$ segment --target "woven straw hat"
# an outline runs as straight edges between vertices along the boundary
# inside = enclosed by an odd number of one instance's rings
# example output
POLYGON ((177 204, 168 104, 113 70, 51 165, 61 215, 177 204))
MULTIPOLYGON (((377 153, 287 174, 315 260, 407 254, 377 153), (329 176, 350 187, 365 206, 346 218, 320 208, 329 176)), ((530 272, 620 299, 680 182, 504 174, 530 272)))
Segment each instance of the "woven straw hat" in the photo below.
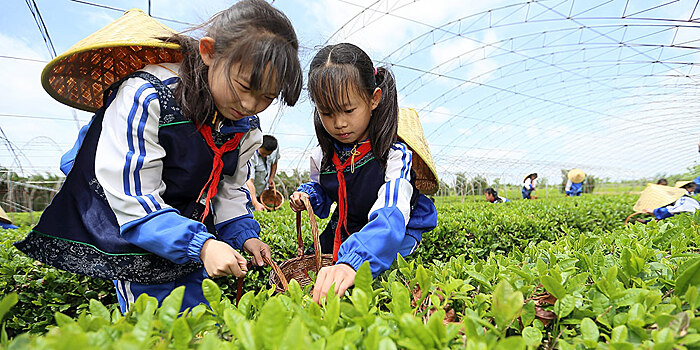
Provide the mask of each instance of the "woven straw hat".
POLYGON ((412 168, 416 174, 415 183, 420 192, 424 194, 432 194, 436 193, 439 187, 438 177, 431 153, 420 122, 418 114, 414 109, 408 108, 400 108, 399 112, 398 129, 398 136, 400 140, 407 144, 412 151, 418 157, 413 156, 412 168))
POLYGON ((182 57, 177 44, 164 42, 155 38, 170 36, 176 32, 137 9, 132 9, 113 22, 77 43, 61 55, 49 62, 42 72, 42 87, 54 98, 60 102, 75 108, 93 112, 101 106, 103 91, 113 83, 133 72, 149 64, 176 62, 180 61, 182 57))
POLYGON ((681 188, 686 185, 691 183, 695 183, 692 181, 684 180, 680 180, 676 182, 674 187, 679 188, 681 188))
POLYGON ((567 177, 570 180, 574 183, 582 183, 586 176, 583 170, 576 168, 569 170, 567 177))
POLYGON ((5 222, 11 224, 13 224, 12 223, 9 217, 5 211, 4 211, 2 207, 0 207, 0 222, 5 222))
POLYGON ((640 212, 645 209, 654 209, 668 205, 672 203, 686 194, 685 190, 668 186, 648 183, 633 208, 636 212, 640 212))

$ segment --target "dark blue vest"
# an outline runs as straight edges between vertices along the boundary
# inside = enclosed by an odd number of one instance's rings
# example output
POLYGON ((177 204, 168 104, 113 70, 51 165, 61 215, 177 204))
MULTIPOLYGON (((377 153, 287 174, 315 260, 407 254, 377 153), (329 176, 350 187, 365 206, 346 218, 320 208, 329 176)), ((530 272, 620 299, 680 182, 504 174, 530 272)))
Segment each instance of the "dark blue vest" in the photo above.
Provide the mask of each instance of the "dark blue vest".
MULTIPOLYGON (((371 209, 378 198, 378 191, 385 182, 385 171, 375 158, 373 152, 371 151, 357 162, 353 173, 349 166, 344 172, 346 185, 347 211, 347 230, 341 228, 341 241, 345 241, 349 235, 359 231, 368 223, 368 216, 371 209)), ((338 185, 337 173, 331 164, 321 170, 319 182, 330 199, 337 204, 338 198, 338 185)), ((324 254, 332 254, 336 227, 338 223, 339 210, 337 206, 328 224, 320 236, 321 249, 324 254)), ((414 183, 415 174, 411 172, 411 180, 414 189, 411 203, 412 207, 417 200, 419 194, 414 183)), ((340 159, 343 163, 346 158, 341 155, 340 159)))
MULTIPOLYGON (((133 245, 122 238, 116 218, 95 175, 95 158, 105 110, 115 95, 119 87, 126 79, 134 77, 142 78, 151 84, 157 92, 161 111, 159 122, 159 142, 166 152, 163 162, 162 178, 167 187, 162 197, 164 202, 176 209, 185 217, 197 220, 205 208, 197 200, 211 173, 213 160, 213 154, 193 122, 183 116, 170 89, 154 76, 145 72, 135 72, 110 87, 104 94, 103 105, 96 113, 76 157, 72 170, 68 174, 63 185, 50 204, 44 211, 38 223, 25 239, 14 244, 17 248, 36 260, 67 271, 105 279, 116 279, 148 284, 169 282, 202 268, 202 264, 195 262, 177 264, 133 245)), ((224 166, 222 174, 233 175, 237 167, 239 148, 223 155, 224 166)), ((210 233, 215 234, 213 215, 209 214, 203 221, 210 233)), ((215 141, 225 141, 227 135, 213 135, 215 141)))

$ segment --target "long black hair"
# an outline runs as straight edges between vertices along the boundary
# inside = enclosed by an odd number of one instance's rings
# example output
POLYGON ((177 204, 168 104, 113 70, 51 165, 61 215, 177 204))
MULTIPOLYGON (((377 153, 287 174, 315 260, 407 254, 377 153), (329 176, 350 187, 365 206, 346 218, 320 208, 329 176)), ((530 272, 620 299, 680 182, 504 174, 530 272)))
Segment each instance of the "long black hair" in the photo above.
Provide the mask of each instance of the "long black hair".
POLYGON ((381 166, 385 168, 390 148, 397 139, 398 117, 398 106, 395 80, 393 75, 387 68, 379 67, 375 68, 369 56, 361 49, 353 44, 341 43, 324 47, 316 54, 311 63, 308 78, 308 86, 311 99, 316 106, 314 113, 314 124, 317 138, 323 153, 322 165, 326 166, 330 163, 334 153, 333 138, 324 128, 318 110, 319 106, 325 112, 340 112, 344 110, 343 105, 349 100, 351 92, 356 92, 370 104, 372 96, 376 88, 381 88, 381 99, 378 105, 372 112, 368 127, 370 141, 374 155, 381 166))
MULTIPOLYGON (((203 24, 193 29, 206 29, 205 35, 214 39, 214 64, 211 69, 223 63, 224 72, 229 72, 232 65, 239 62, 242 67, 251 67, 250 88, 254 91, 276 91, 286 105, 293 106, 297 101, 301 91, 303 77, 298 55, 299 44, 291 22, 284 14, 263 0, 243 0, 218 13, 203 24), (270 86, 273 82, 277 86, 270 86)), ((175 98, 182 108, 185 116, 200 125, 212 117, 216 107, 211 93, 207 76, 210 68, 204 64, 199 52, 199 41, 191 37, 177 34, 166 40, 179 44, 183 55, 179 76, 180 82, 175 90, 175 98)), ((229 76, 227 78, 233 91, 233 86, 229 76)))
POLYGON ((538 174, 536 173, 532 173, 530 174, 525 177, 523 182, 525 182, 528 178, 533 179, 537 178, 538 176, 538 174))

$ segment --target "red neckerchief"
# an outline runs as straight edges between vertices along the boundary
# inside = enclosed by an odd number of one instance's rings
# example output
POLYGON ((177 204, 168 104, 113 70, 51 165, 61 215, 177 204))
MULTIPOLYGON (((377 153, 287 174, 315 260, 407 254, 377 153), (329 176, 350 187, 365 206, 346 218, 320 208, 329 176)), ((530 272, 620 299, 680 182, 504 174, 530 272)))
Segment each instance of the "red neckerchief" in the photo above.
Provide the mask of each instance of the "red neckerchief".
POLYGON ((345 180, 343 172, 349 165, 354 173, 354 167, 355 159, 360 159, 366 155, 371 149, 371 145, 369 141, 366 141, 353 148, 351 157, 341 164, 337 152, 334 152, 332 160, 337 172, 338 188, 338 197, 339 219, 336 227, 335 234, 333 252, 333 260, 334 262, 338 260, 338 253, 341 243, 341 227, 344 226, 347 232, 347 197, 345 180))
POLYGON ((204 125, 199 130, 199 131, 214 154, 212 170, 210 176, 198 197, 198 202, 202 197, 206 189, 207 191, 204 211, 200 218, 200 221, 204 221, 209 212, 210 206, 210 200, 216 195, 218 185, 223 167, 222 155, 227 152, 236 149, 245 133, 235 133, 234 138, 224 143, 221 147, 217 147, 214 142, 211 129, 208 125, 204 125))

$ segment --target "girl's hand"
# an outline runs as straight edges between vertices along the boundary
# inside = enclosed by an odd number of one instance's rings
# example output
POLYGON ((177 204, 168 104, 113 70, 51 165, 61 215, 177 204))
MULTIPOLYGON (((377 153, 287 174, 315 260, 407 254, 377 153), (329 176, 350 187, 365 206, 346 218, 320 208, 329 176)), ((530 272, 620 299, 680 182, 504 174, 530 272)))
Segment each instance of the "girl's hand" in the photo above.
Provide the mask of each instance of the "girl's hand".
POLYGON ((266 208, 265 208, 263 204, 257 201, 253 201, 254 210, 257 211, 265 211, 266 208))
POLYGON ((333 284, 335 284, 334 291, 336 295, 342 296, 348 288, 354 285, 354 280, 357 272, 349 265, 341 263, 333 266, 324 267, 319 271, 313 291, 313 301, 320 304, 321 298, 326 296, 333 284))
POLYGON ((303 192, 294 192, 290 197, 290 206, 293 211, 298 212, 303 211, 306 209, 302 199, 303 198, 309 199, 309 195, 307 193, 303 192))
POLYGON ((259 266, 263 266, 264 264, 263 256, 271 260, 271 251, 269 246, 257 238, 251 238, 247 239, 243 245, 243 249, 250 254, 253 255, 253 262, 259 266))
POLYGON ((213 239, 208 239, 203 245, 200 253, 200 257, 204 265, 206 271, 209 276, 213 278, 231 275, 238 277, 244 277, 247 271, 247 263, 243 256, 235 250, 227 243, 213 239))

